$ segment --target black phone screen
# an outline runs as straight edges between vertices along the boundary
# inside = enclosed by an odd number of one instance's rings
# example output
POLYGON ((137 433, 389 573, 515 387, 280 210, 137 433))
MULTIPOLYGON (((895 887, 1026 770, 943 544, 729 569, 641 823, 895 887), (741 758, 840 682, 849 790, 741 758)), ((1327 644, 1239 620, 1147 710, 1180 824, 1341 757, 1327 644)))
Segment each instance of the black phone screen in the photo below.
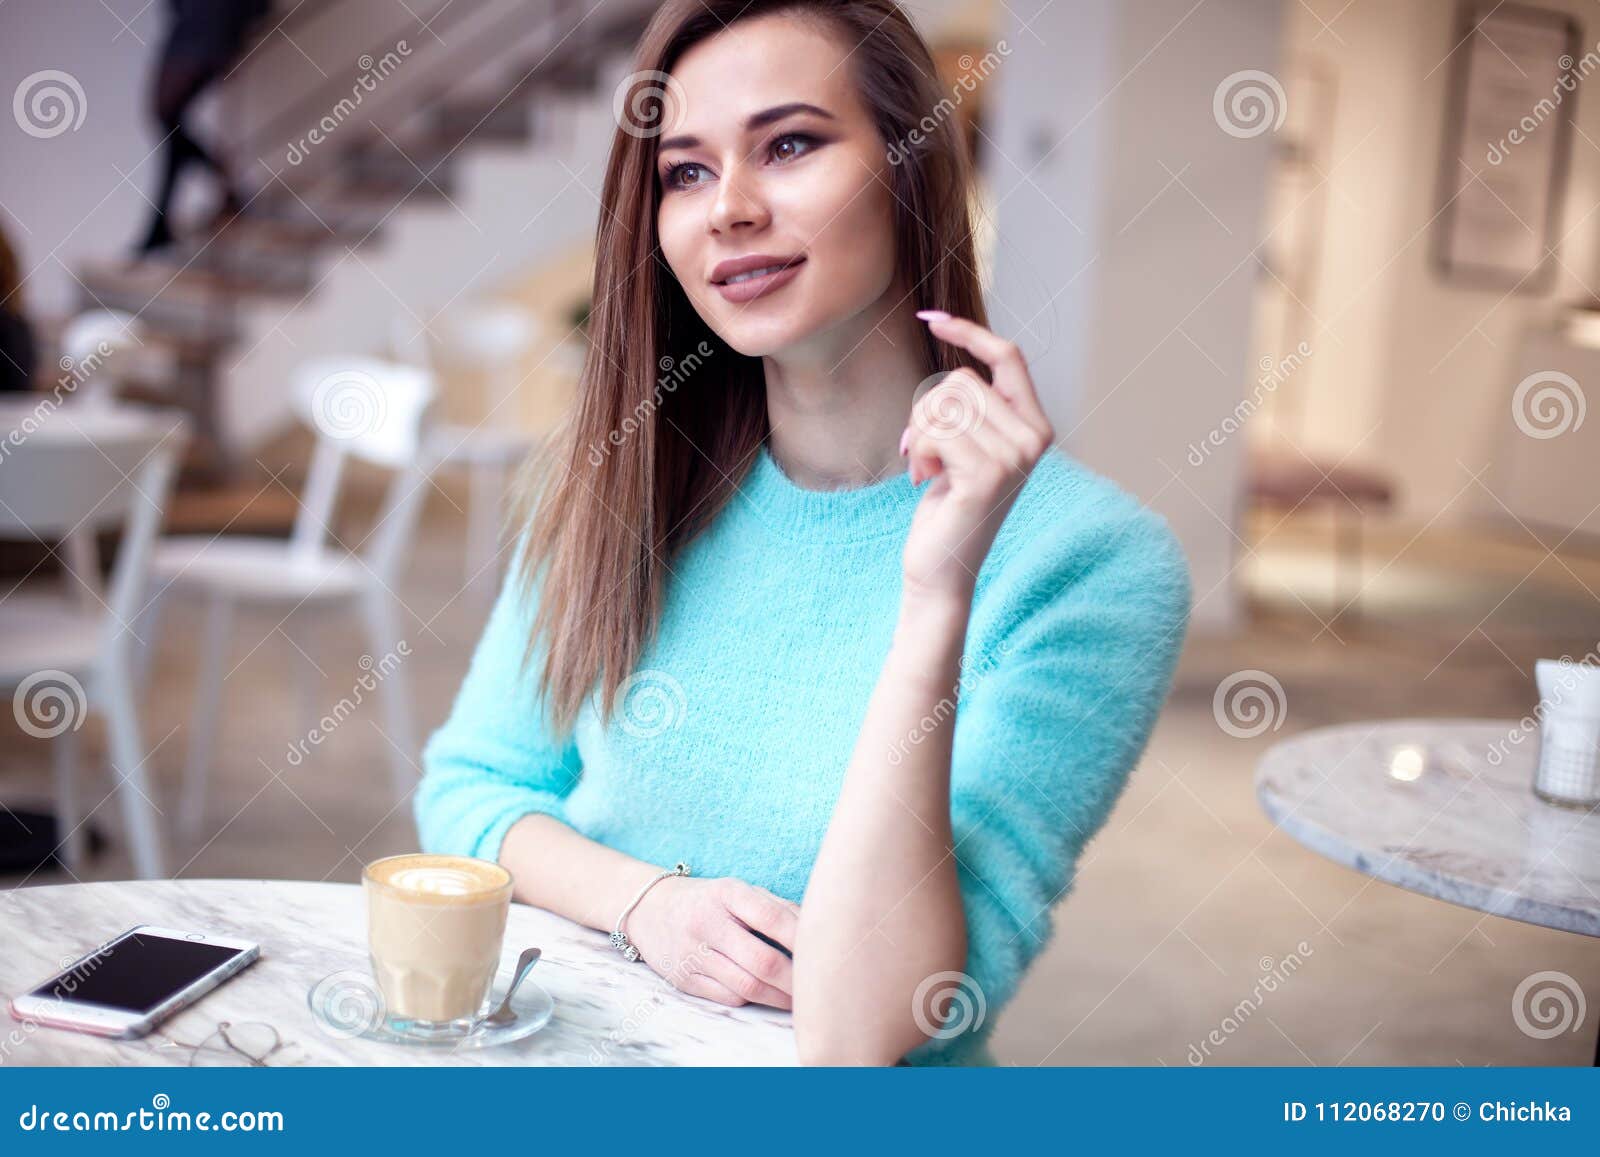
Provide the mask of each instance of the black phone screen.
POLYGON ((132 932, 116 940, 34 990, 32 996, 72 1003, 88 1003, 139 1012, 151 1009, 245 950, 208 943, 132 932))

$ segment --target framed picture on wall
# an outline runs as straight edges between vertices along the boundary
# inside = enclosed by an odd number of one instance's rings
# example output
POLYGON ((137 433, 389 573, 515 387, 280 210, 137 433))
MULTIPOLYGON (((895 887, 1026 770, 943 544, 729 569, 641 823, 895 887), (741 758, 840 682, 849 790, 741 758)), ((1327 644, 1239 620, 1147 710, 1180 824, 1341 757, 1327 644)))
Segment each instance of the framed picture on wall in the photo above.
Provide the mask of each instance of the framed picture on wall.
POLYGON ((1600 67, 1600 57, 1591 54, 1580 59, 1580 28, 1565 12, 1489 0, 1464 0, 1459 6, 1440 167, 1439 209, 1433 238, 1434 263, 1442 277, 1525 294, 1548 291, 1556 273, 1551 253, 1559 245, 1561 206, 1570 158, 1572 123, 1581 82, 1600 67))

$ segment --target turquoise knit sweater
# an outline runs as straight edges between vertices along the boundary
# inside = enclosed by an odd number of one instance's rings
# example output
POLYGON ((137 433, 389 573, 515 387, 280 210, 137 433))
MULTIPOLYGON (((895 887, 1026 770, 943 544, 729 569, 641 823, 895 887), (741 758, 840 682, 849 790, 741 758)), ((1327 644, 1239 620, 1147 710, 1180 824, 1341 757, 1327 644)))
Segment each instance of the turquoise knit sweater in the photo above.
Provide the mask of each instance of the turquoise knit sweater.
MULTIPOLYGON (((594 840, 656 865, 686 860, 700 877, 732 875, 801 902, 897 619, 903 545, 920 491, 904 473, 861 488, 818 492, 795 485, 763 448, 728 507, 673 561, 659 630, 621 694, 610 725, 600 726, 591 700, 568 738, 553 737, 543 724, 532 673, 521 665, 533 611, 511 580, 502 590, 448 720, 427 744, 415 812, 424 849, 496 859, 507 829, 525 813, 548 813, 594 840)), ((1070 890, 1079 855, 1108 815, 1143 747, 1166 693, 1186 624, 1190 593, 1187 565, 1164 521, 1109 482, 1053 450, 1033 469, 978 575, 963 661, 953 739, 951 804, 958 874, 968 926, 967 996, 983 1008, 964 1031, 929 1041, 907 1057, 913 1063, 992 1063, 986 1041, 997 1015, 1052 932, 1051 910, 1070 890)))

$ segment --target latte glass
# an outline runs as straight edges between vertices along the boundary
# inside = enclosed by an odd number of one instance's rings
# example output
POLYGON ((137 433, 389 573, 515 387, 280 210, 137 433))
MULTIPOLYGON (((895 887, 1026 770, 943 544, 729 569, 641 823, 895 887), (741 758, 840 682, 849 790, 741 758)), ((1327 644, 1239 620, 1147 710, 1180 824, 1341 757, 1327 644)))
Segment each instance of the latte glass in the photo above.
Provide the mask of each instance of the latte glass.
POLYGON ((367 897, 370 958, 373 975, 385 1003, 385 1014, 395 1026, 419 1031, 454 1030, 482 1013, 498 967, 512 890, 512 874, 499 864, 468 857, 417 853, 389 857, 369 863, 363 871, 363 887, 367 897))

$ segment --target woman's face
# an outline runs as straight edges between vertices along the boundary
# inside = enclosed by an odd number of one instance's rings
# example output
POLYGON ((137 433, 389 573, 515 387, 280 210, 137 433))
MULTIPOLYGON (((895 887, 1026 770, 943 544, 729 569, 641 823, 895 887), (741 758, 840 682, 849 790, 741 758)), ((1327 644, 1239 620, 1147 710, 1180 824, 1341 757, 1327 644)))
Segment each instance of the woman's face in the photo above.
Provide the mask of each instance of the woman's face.
POLYGON ((685 52, 671 75, 655 173, 662 193, 657 224, 663 254, 700 316, 732 349, 749 356, 771 355, 835 328, 883 297, 895 279, 895 246, 886 147, 854 88, 847 46, 791 14, 779 13, 736 23, 685 52), (755 257, 791 264, 783 274, 726 285, 726 262, 755 257))

